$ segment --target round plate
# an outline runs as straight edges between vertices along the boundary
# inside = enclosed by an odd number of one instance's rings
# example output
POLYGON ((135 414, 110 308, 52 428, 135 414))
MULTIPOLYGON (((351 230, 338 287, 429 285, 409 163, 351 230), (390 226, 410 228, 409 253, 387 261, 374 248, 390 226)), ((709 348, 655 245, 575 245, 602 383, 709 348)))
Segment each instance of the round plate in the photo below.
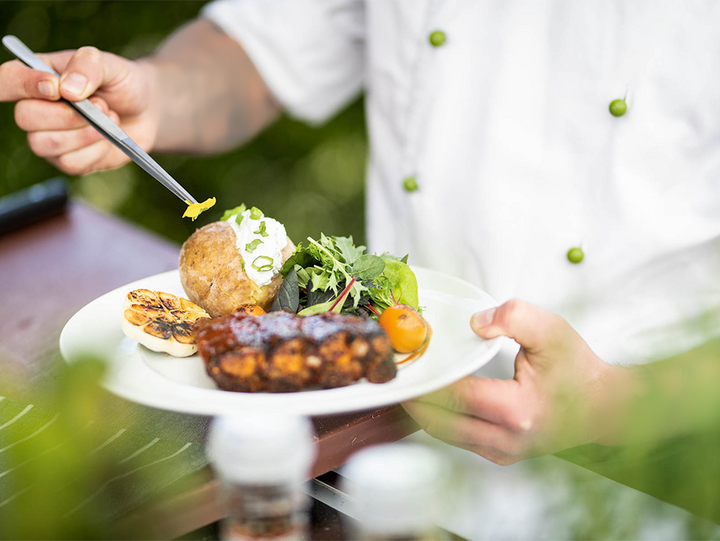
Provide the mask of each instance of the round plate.
POLYGON ((494 357, 501 347, 501 339, 484 340, 475 335, 468 326, 472 312, 498 305, 491 297, 475 286, 451 276, 420 268, 413 268, 418 280, 420 304, 425 308, 424 315, 434 332, 430 345, 422 357, 401 367, 395 380, 381 384, 373 384, 363 380, 347 387, 289 393, 239 393, 220 390, 207 375, 200 355, 180 358, 153 352, 125 337, 121 329, 122 303, 126 294, 135 289, 143 288, 185 296, 176 270, 139 280, 110 292, 91 302, 75 314, 65 326, 60 338, 60 352, 68 363, 91 354, 108 360, 109 368, 104 384, 108 390, 128 400, 163 409, 195 414, 216 415, 251 409, 286 411, 307 415, 324 415, 382 407, 417 397, 442 388, 474 372, 494 357))

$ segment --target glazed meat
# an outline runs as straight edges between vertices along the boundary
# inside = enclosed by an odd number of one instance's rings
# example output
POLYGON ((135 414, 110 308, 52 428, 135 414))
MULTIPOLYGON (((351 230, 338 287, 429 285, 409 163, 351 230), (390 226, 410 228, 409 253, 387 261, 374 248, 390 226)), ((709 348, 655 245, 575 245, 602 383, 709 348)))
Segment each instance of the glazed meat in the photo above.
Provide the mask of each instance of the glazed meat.
POLYGON ((256 317, 243 313, 233 313, 200 325, 196 331, 198 350, 205 364, 208 373, 221 389, 246 392, 289 392, 312 388, 330 388, 348 385, 364 377, 374 383, 384 383, 394 378, 397 371, 389 338, 376 321, 343 314, 328 313, 304 317, 286 312, 274 312, 256 317))

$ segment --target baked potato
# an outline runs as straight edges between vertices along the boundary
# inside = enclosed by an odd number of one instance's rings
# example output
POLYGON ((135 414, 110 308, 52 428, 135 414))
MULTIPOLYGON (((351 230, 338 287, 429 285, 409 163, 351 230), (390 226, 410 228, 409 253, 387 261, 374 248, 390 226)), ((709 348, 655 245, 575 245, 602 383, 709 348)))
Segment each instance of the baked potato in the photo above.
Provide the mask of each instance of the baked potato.
MULTIPOLYGON (((242 304, 253 303, 268 311, 283 280, 280 274, 275 275, 270 283, 261 287, 251 280, 245 272, 242 258, 236 246, 236 235, 229 223, 221 221, 209 224, 199 229, 188 238, 181 248, 179 264, 181 283, 189 299, 209 313, 211 317, 217 317, 231 313, 242 304)), ((282 252, 284 262, 293 254, 294 246, 289 238, 282 252)))

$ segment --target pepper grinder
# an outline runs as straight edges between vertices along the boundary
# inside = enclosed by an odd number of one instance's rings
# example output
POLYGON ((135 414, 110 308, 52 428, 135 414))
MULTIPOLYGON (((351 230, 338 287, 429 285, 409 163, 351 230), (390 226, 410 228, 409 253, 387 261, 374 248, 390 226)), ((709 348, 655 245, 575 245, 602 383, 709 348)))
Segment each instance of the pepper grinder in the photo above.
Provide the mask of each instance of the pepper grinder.
POLYGON ((221 539, 236 541, 262 540, 275 541, 294 541, 308 539, 308 499, 302 490, 303 483, 308 479, 315 456, 312 426, 308 418, 296 416, 250 413, 243 415, 225 416, 215 419, 211 428, 208 446, 211 462, 222 482, 218 496, 220 505, 227 515, 221 526, 221 539))

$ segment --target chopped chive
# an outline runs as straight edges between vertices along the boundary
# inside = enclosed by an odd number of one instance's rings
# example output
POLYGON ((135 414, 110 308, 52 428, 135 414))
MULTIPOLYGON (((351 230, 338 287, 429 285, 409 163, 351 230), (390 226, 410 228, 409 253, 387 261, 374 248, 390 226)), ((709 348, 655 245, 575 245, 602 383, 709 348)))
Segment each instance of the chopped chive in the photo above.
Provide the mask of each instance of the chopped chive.
POLYGON ((266 222, 261 220, 260 225, 258 231, 255 231, 254 234, 258 234, 262 236, 262 237, 266 237, 270 235, 266 232, 266 222))
POLYGON ((251 243, 246 244, 245 249, 248 253, 252 253, 259 245, 263 243, 264 242, 260 239, 256 239, 250 242, 251 243))
POLYGON ((254 260, 251 265, 254 269, 260 272, 265 272, 274 269, 274 260, 267 256, 261 255, 254 260), (259 264, 263 261, 269 262, 265 264, 259 264))

